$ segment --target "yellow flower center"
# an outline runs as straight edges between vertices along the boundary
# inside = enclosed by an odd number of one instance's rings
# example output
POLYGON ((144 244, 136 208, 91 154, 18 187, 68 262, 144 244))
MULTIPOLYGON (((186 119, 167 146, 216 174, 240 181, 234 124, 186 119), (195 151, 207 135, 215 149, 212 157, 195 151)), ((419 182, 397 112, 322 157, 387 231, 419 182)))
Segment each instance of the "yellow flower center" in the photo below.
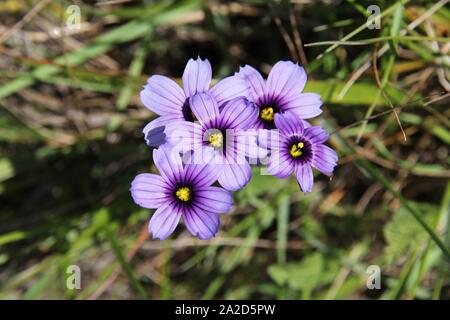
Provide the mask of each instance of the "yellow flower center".
POLYGON ((186 202, 190 200, 191 196, 191 192, 189 188, 187 187, 181 187, 175 193, 179 200, 186 202))
POLYGON ((273 121, 274 117, 274 109, 271 107, 264 107, 260 112, 260 118, 265 121, 273 121))
POLYGON ((304 146, 304 144, 303 142, 299 142, 294 144, 293 144, 290 149, 290 155, 294 158, 300 157, 302 154, 302 150, 304 146))
POLYGON ((222 147, 223 143, 223 134, 219 131, 215 133, 214 133, 209 136, 209 141, 210 145, 214 147, 214 148, 218 148, 222 147))

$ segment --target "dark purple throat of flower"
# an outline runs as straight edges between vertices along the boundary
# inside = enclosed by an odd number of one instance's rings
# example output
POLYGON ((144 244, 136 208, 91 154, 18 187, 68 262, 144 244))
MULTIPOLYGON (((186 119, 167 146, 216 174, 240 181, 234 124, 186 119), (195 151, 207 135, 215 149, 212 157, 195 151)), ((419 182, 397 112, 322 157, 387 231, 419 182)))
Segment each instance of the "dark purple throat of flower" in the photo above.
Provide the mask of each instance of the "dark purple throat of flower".
POLYGON ((288 150, 289 154, 293 159, 301 161, 308 161, 311 155, 311 146, 309 142, 305 140, 298 138, 293 138, 289 144, 288 145, 288 150))
POLYGON ((271 103, 269 104, 265 104, 259 105, 259 118, 263 123, 265 128, 268 129, 273 129, 275 128, 274 119, 276 113, 280 112, 280 110, 275 103, 271 103))
POLYGON ((191 122, 195 122, 197 119, 194 113, 193 113, 189 103, 189 98, 185 100, 185 101, 182 108, 182 113, 185 120, 191 122))

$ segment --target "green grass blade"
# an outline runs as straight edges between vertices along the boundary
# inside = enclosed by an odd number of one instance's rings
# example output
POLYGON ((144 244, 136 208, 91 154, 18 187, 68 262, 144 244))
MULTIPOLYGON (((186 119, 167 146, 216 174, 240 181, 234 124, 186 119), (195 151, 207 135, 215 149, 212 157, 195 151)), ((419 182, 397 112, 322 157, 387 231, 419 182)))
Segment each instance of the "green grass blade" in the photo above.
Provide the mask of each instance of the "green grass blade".
POLYGON ((277 249, 277 259, 278 263, 286 263, 286 249, 288 234, 289 212, 289 195, 283 194, 279 200, 277 220, 277 241, 276 245, 277 249))
POLYGON ((113 250, 115 253, 132 286, 138 294, 142 299, 147 299, 147 294, 145 290, 139 282, 134 273, 131 266, 127 260, 115 236, 107 225, 104 230, 113 250))

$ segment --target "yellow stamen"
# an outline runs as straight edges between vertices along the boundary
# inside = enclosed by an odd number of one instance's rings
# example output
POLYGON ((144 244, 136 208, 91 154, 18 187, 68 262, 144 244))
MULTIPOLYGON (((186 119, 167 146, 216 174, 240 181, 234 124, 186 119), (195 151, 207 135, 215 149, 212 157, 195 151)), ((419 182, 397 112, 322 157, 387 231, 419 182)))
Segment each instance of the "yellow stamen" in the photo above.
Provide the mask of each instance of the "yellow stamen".
POLYGON ((176 191, 176 196, 177 196, 179 200, 186 202, 190 200, 191 196, 191 192, 189 188, 187 187, 182 187, 176 191))
POLYGON ((260 117, 262 120, 269 121, 273 121, 274 117, 274 109, 271 107, 265 107, 267 108, 263 108, 260 112, 260 117))
POLYGON ((221 132, 219 131, 215 133, 214 133, 209 136, 209 141, 210 145, 214 147, 214 148, 218 148, 222 147, 223 143, 223 136, 221 132))
POLYGON ((304 143, 303 142, 299 142, 297 143, 292 145, 290 149, 290 155, 295 158, 300 157, 302 155, 302 151, 300 150, 304 147, 304 143))

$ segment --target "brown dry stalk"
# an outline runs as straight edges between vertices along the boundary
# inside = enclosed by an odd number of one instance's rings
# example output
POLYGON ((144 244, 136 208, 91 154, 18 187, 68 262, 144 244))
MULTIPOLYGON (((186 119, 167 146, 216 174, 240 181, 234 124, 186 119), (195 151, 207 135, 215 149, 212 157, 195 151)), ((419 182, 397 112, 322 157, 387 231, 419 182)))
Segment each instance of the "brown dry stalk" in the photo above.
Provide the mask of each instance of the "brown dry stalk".
POLYGON ((275 17, 274 19, 275 23, 281 34, 287 46, 290 53, 291 59, 294 61, 299 61, 300 59, 296 50, 293 42, 286 30, 283 26, 280 18, 279 17, 275 17))
POLYGON ((5 41, 12 35, 16 32, 20 30, 23 26, 34 18, 41 10, 45 8, 45 6, 51 2, 51 0, 42 0, 34 6, 26 15, 11 28, 9 29, 4 33, 0 36, 0 44, 1 44, 5 41))
POLYGON ((308 64, 307 58, 303 47, 303 44, 299 30, 294 12, 291 11, 289 17, 291 25, 293 31, 295 46, 296 44, 297 51, 299 54, 300 60, 302 65, 305 66, 308 64))

